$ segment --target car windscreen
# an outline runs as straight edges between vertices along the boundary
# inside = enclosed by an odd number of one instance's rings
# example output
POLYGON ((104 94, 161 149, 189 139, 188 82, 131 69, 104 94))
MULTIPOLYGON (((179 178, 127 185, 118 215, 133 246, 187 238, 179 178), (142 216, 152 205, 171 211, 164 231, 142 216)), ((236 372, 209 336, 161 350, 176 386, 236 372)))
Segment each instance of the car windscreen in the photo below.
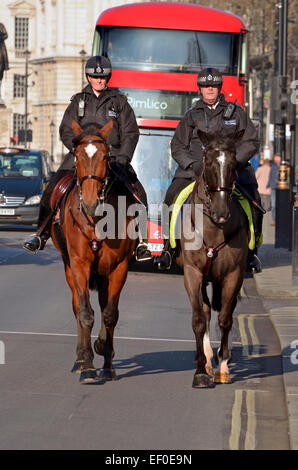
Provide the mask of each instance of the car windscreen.
POLYGON ((41 160, 39 155, 21 154, 20 153, 12 155, 5 154, 0 153, 0 178, 24 178, 41 177, 42 170, 41 167, 41 160))
POLYGON ((149 130, 147 131, 140 129, 140 137, 133 157, 132 164, 140 181, 144 187, 147 194, 149 209, 149 217, 157 217, 159 212, 158 205, 162 204, 167 190, 173 178, 177 165, 171 156, 171 150, 170 145, 173 135, 173 131, 167 130, 157 130, 159 131, 149 130))

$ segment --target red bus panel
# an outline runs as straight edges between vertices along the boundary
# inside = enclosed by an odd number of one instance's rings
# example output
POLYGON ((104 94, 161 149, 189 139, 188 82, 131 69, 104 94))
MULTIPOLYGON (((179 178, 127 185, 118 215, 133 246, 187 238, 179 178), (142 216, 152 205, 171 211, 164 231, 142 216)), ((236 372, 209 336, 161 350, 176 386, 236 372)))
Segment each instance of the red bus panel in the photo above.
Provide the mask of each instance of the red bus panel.
POLYGON ((238 16, 215 9, 198 5, 168 2, 160 3, 144 3, 130 4, 108 9, 101 14, 97 22, 98 25, 117 26, 159 28, 209 31, 226 32, 240 32, 245 26, 238 16))

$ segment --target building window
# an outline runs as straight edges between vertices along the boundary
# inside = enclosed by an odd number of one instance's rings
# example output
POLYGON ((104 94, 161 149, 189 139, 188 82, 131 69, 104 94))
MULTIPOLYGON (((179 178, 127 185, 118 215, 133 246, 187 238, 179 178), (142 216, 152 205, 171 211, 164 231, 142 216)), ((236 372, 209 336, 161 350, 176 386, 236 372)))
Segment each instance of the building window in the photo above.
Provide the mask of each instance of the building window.
POLYGON ((13 96, 14 98, 23 97, 25 96, 25 76, 23 75, 14 74, 14 83, 13 96))
POLYGON ((15 48, 17 53, 21 53, 25 51, 26 50, 28 46, 29 28, 29 18, 19 17, 15 17, 15 48))
POLYGON ((18 131, 22 129, 24 130, 25 128, 25 115, 13 113, 13 137, 18 137, 18 131))

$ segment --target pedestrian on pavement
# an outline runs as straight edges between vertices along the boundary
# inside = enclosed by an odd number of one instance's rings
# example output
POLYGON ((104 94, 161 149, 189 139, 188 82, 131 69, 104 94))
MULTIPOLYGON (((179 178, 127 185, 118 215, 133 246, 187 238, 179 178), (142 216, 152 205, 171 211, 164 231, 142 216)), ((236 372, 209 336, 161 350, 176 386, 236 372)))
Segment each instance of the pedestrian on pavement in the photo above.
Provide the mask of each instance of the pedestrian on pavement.
MULTIPOLYGON (((41 199, 38 227, 39 229, 51 213, 50 204, 51 195, 58 182, 67 174, 74 174, 75 168, 75 161, 73 151, 73 140, 75 136, 71 126, 73 120, 79 123, 81 127, 90 124, 97 123, 99 128, 103 127, 108 121, 113 120, 113 128, 107 140, 111 164, 115 171, 125 175, 128 182, 132 184, 144 206, 147 207, 147 199, 145 191, 138 179, 130 163, 139 138, 139 131, 134 113, 125 96, 107 86, 111 77, 112 69, 110 60, 103 56, 93 56, 86 61, 85 71, 88 84, 81 92, 74 95, 64 114, 59 130, 62 142, 70 150, 56 173, 51 179, 41 199)), ((24 243, 23 247, 32 252, 43 249, 50 235, 51 219, 44 228, 24 243)), ((151 254, 144 243, 140 243, 136 250, 139 260, 151 258, 151 254)))
POLYGON ((270 163, 270 159, 268 158, 264 158, 263 165, 261 165, 257 168, 256 173, 256 177, 258 184, 258 190, 260 194, 262 206, 267 211, 269 211, 271 206, 271 188, 267 186, 268 184, 270 171, 271 169, 270 163))
POLYGON ((274 226, 276 225, 276 190, 277 186, 279 169, 281 158, 281 157, 276 155, 273 160, 270 171, 267 186, 271 191, 271 211, 272 221, 271 225, 274 226))
MULTIPOLYGON (((178 125, 171 143, 172 155, 179 165, 170 186, 167 191, 164 202, 168 207, 173 203, 180 191, 193 181, 200 174, 203 157, 203 146, 198 136, 197 130, 218 134, 228 134, 231 138, 239 131, 244 130, 242 139, 236 150, 236 157, 238 164, 237 170, 238 176, 237 180, 246 190, 255 201, 261 202, 254 170, 249 163, 250 158, 258 152, 259 144, 256 128, 243 108, 235 103, 225 101, 224 95, 220 93, 223 82, 222 74, 216 68, 205 68, 198 74, 198 85, 200 93, 200 98, 194 106, 188 110, 178 125)), ((172 261, 172 253, 168 240, 166 240, 162 254, 156 260, 157 267, 162 270, 169 269, 172 261)), ((252 204, 252 209, 256 234, 256 245, 262 232, 262 215, 252 204)), ((261 272, 261 264, 255 252, 249 252, 248 267, 248 272, 261 272)))

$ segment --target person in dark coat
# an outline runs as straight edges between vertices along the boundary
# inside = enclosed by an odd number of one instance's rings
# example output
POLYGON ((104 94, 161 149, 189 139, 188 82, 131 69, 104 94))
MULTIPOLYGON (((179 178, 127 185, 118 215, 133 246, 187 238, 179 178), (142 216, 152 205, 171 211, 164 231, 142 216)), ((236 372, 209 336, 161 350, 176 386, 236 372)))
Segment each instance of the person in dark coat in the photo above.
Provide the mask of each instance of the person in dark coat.
MULTIPOLYGON (((94 56, 87 61, 85 69, 88 84, 81 92, 74 95, 64 114, 59 130, 62 141, 69 151, 56 173, 51 179, 41 199, 38 228, 40 227, 51 212, 50 207, 50 200, 52 192, 57 183, 66 175, 74 173, 75 165, 73 150, 73 140, 75 136, 71 126, 74 119, 82 127, 96 123, 100 129, 109 121, 113 119, 113 128, 107 139, 109 150, 111 165, 116 174, 120 172, 133 186, 144 206, 147 207, 147 199, 145 191, 138 179, 130 163, 139 138, 139 131, 134 113, 125 96, 107 86, 112 72, 111 64, 108 58, 101 56, 94 56)), ((51 222, 41 233, 36 234, 24 243, 23 248, 33 252, 43 249, 50 235, 51 222)), ((152 257, 145 244, 140 243, 136 250, 136 258, 141 261, 152 257)))
MULTIPOLYGON (((179 192, 195 179, 200 173, 203 157, 203 146, 198 136, 198 130, 215 134, 221 134, 232 137, 240 131, 244 131, 241 141, 236 150, 236 158, 238 163, 237 172, 237 181, 251 196, 255 200, 260 204, 260 197, 254 171, 249 162, 250 158, 258 151, 259 143, 256 129, 246 113, 241 106, 226 101, 224 95, 220 93, 223 81, 221 73, 216 68, 208 68, 201 71, 198 76, 198 83, 200 94, 200 98, 194 106, 188 110, 178 125, 171 143, 172 156, 179 165, 170 186, 167 191, 164 202, 168 207, 173 203, 179 192)), ((168 240, 166 240, 163 252, 155 261, 161 271, 170 268, 172 260, 172 255, 168 240)), ((260 262, 255 253, 250 253, 248 271, 253 272, 261 272, 260 262)), ((256 228, 257 241, 262 231, 262 214, 252 206, 253 215, 256 228)))

